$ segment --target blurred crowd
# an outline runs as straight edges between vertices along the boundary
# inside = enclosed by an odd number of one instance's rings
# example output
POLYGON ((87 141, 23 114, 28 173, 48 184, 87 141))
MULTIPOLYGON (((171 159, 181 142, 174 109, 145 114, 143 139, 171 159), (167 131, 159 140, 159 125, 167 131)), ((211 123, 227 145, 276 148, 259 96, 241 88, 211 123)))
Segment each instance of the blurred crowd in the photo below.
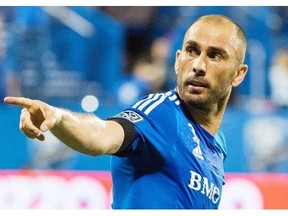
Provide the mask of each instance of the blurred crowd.
POLYGON ((232 102, 237 104, 237 95, 263 99, 270 99, 277 105, 288 103, 286 98, 281 93, 282 83, 287 83, 287 67, 283 62, 288 58, 285 54, 288 35, 288 7, 239 7, 217 6, 205 7, 140 6, 60 7, 38 7, 20 6, 18 7, 0 7, 0 39, 1 83, 1 96, 8 95, 19 95, 43 99, 72 98, 78 97, 88 94, 97 94, 101 96, 117 97, 118 104, 125 106, 144 94, 156 91, 162 91, 173 87, 175 81, 173 65, 175 56, 175 51, 180 48, 184 29, 198 16, 209 13, 220 13, 230 16, 242 25, 248 36, 248 48, 246 60, 250 67, 251 75, 245 84, 236 90, 232 102), (277 80, 281 80, 281 86, 277 80))
MULTIPOLYGON (((56 105, 60 103, 70 104, 87 95, 94 95, 101 101, 102 105, 107 107, 116 106, 120 109, 129 105, 141 96, 158 91, 165 91, 174 87, 175 83, 174 69, 175 51, 181 48, 181 43, 185 28, 198 16, 210 13, 219 13, 229 16, 235 20, 243 27, 248 39, 248 46, 246 62, 249 66, 248 79, 234 91, 230 103, 230 107, 241 107, 256 111, 287 110, 288 106, 288 7, 280 6, 239 7, 235 6, 209 6, 203 7, 197 6, 130 6, 68 7, 40 7, 20 6, 18 7, 0 7, 0 94, 1 98, 7 95, 31 97, 51 102, 56 105)), ((274 171, 271 167, 276 164, 267 153, 263 145, 253 145, 263 131, 273 131, 269 122, 267 128, 253 126, 254 131, 249 129, 249 139, 246 143, 251 150, 249 154, 252 158, 258 160, 251 162, 251 169, 259 169, 267 163, 266 170, 274 171), (255 139, 250 146, 251 136, 255 139)), ((283 140, 278 140, 274 148, 273 141, 268 142, 267 146, 274 159, 281 153, 281 164, 288 156, 287 150, 280 152, 287 143, 287 132, 283 131, 283 140)), ((45 151, 53 155, 53 160, 50 164, 57 164, 60 158, 70 158, 74 156, 59 157, 52 151, 45 151)), ((28 165, 33 167, 33 161, 28 165)))

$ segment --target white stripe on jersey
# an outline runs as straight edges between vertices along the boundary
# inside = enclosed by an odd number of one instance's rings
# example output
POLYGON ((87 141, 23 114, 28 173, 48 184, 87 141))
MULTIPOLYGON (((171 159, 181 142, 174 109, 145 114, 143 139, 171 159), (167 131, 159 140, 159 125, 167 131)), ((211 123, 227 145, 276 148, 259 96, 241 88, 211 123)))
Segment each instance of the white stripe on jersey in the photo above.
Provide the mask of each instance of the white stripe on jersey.
POLYGON ((177 100, 177 95, 175 94, 169 97, 170 102, 171 101, 175 100, 176 98, 177 100))
POLYGON ((153 98, 146 100, 141 106, 140 105, 138 109, 141 111, 147 106, 154 101, 156 101, 159 97, 159 96, 163 94, 156 93, 153 98))
POLYGON ((140 104, 148 99, 150 99, 155 95, 153 94, 149 94, 148 98, 143 99, 139 101, 135 104, 134 104, 132 108, 137 108, 140 104))
POLYGON ((144 113, 147 115, 156 107, 166 99, 166 95, 162 95, 161 98, 147 108, 144 113))
POLYGON ((177 97, 176 95, 169 96, 174 92, 170 91, 166 93, 164 93, 148 94, 150 95, 146 98, 142 100, 141 100, 134 105, 133 105, 132 109, 133 108, 137 109, 141 111, 145 109, 147 109, 143 112, 147 115, 156 107, 160 104, 168 97, 169 97, 170 101, 171 101, 175 100, 174 102, 176 103, 178 101, 177 99, 176 101, 177 97))
POLYGON ((181 104, 180 103, 180 102, 176 94, 175 94, 169 97, 170 102, 171 101, 175 101, 173 102, 177 105, 181 104), (177 99, 177 100, 176 101, 176 99, 177 99))

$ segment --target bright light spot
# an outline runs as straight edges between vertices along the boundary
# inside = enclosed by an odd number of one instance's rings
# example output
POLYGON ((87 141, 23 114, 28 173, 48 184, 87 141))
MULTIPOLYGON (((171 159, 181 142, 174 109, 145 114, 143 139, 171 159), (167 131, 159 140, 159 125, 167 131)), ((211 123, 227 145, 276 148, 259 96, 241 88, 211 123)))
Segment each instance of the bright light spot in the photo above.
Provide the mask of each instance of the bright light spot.
POLYGON ((138 98, 140 93, 138 88, 137 87, 134 83, 131 83, 127 82, 129 83, 124 83, 120 88, 118 92, 118 97, 120 102, 125 105, 129 105, 134 102, 138 98))
POLYGON ((95 96, 91 95, 88 95, 84 97, 81 102, 81 106, 84 111, 88 112, 92 112, 96 111, 99 105, 99 101, 95 96))

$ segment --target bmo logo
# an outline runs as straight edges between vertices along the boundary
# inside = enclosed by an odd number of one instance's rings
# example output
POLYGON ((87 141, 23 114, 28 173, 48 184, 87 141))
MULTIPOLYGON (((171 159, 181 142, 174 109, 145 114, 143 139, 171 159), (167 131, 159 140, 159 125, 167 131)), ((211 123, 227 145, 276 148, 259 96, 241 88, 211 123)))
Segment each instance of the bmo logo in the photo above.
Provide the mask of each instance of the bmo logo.
POLYGON ((67 178, 63 175, 41 175, 37 176, 21 175, 2 175, 0 178, 0 209, 109 209, 111 204, 111 181, 105 182, 98 180, 95 176, 77 175, 67 178))

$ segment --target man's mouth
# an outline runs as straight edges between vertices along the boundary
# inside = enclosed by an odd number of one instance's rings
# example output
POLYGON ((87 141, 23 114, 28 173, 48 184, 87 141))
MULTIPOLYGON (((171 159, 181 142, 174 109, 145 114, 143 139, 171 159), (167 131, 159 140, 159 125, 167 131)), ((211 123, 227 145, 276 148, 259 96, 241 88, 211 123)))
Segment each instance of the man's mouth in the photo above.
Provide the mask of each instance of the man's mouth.
POLYGON ((209 86, 209 84, 207 82, 195 80, 190 80, 185 83, 190 86, 197 87, 208 88, 209 86))
POLYGON ((185 83, 188 93, 193 94, 202 94, 205 89, 209 88, 209 83, 208 83, 204 80, 188 79, 185 83))

